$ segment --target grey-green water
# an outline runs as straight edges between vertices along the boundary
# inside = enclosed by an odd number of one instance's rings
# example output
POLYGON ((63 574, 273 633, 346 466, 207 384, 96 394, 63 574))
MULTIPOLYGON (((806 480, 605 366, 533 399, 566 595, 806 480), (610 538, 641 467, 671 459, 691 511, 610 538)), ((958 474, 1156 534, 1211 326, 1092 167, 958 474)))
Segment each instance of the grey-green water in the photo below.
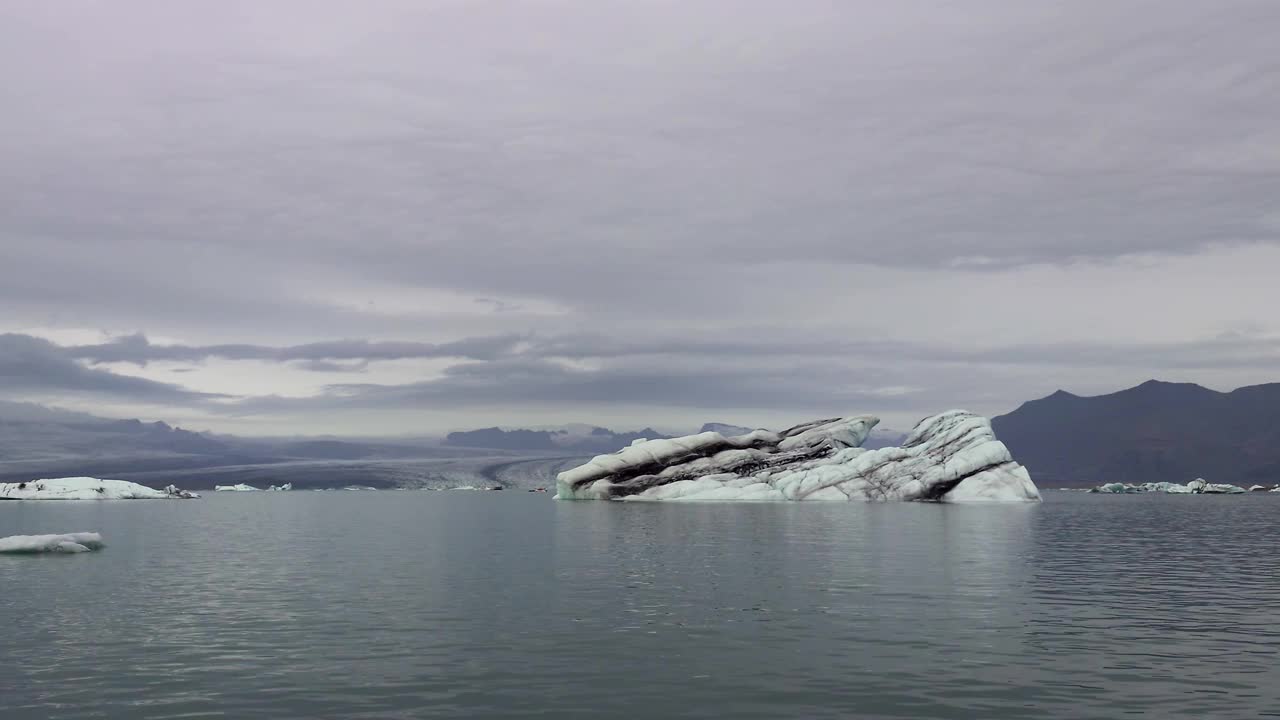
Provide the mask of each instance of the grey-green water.
POLYGON ((1272 540, 1280 497, 1094 496, 1051 492, 1040 506, 558 503, 531 493, 404 492, 324 493, 213 495, 192 502, 0 503, 0 535, 98 530, 109 544, 102 552, 70 556, 0 556, 0 718, 422 718, 426 717, 845 718, 1246 718, 1280 714, 1280 564, 1272 540))

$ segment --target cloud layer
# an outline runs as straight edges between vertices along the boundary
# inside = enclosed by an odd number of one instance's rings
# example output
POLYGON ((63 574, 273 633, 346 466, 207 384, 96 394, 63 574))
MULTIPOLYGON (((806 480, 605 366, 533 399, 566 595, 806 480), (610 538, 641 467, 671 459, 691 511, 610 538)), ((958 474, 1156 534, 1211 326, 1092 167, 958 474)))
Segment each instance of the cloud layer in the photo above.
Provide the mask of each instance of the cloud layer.
POLYGON ((15 0, 0 7, 0 254, 1 394, 59 401, 173 404, 221 426, 227 413, 253 411, 274 429, 361 430, 379 408, 430 408, 437 425, 575 418, 606 409, 652 424, 729 411, 758 416, 865 410, 911 414, 957 403, 996 412, 1058 387, 1097 391, 1158 375, 1230 386, 1273 379, 1280 258, 1280 65, 1273 47, 1280 6, 1270 0, 1031 3, 822 0, 471 2, 412 0, 153 3, 15 0), (322 426, 298 416, 306 407, 330 409, 322 426))

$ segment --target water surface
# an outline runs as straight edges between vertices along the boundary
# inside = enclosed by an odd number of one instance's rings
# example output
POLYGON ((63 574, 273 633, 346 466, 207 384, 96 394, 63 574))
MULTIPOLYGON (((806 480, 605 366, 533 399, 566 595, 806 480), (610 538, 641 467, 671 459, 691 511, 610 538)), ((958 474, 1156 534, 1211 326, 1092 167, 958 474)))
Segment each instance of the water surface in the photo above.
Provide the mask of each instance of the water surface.
POLYGON ((101 530, 109 546, 102 552, 64 557, 0 557, 0 718, 420 718, 424 717, 953 718, 1280 717, 1279 564, 1270 541, 1280 496, 1107 496, 1053 493, 1039 506, 556 503, 546 495, 511 492, 224 493, 193 502, 0 503, 0 535, 101 530))

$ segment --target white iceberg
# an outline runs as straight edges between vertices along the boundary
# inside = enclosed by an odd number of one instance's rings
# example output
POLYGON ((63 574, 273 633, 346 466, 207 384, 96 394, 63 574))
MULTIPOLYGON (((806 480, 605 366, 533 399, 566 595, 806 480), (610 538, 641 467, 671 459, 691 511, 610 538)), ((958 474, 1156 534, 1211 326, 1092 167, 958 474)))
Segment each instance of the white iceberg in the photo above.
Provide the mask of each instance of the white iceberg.
POLYGON ((198 493, 182 490, 171 484, 167 486, 164 490, 165 493, 172 497, 180 499, 196 499, 200 497, 198 493))
POLYGON ((235 485, 215 485, 214 492, 256 492, 260 489, 246 484, 237 484, 235 485))
POLYGON ((23 535, 0 538, 0 554, 74 553, 88 552, 101 549, 104 545, 101 535, 93 532, 44 535, 23 535))
POLYGON ((1132 484, 1115 482, 1102 485, 1091 491, 1100 493, 1121 494, 1156 493, 1187 494, 1199 491, 1190 486, 1167 482, 1132 484))
POLYGON ((1227 484, 1217 484, 1209 483, 1201 477, 1184 485, 1167 482, 1151 482, 1138 484, 1118 483, 1108 483, 1095 488, 1091 492, 1114 494, 1162 493, 1171 494, 1237 494, 1247 492, 1243 487, 1227 484))
POLYGON ((1015 462, 1004 444, 997 440, 987 419, 962 410, 954 410, 921 420, 901 446, 869 450, 860 447, 879 420, 864 416, 815 421, 777 433, 762 430, 727 438, 713 431, 679 438, 641 442, 557 475, 559 499, 827 501, 872 501, 905 500, 949 502, 1040 501, 1040 494, 1024 467, 1015 462))
POLYGON ((1229 484, 1218 484, 1210 483, 1201 477, 1187 484, 1187 486, 1193 493, 1204 494, 1238 494, 1248 492, 1243 488, 1229 484))
POLYGON ((267 492, 293 491, 293 487, 292 483, 286 483, 279 486, 271 485, 267 488, 267 492))
POLYGON ((187 499, 199 496, 180 490, 171 484, 164 490, 158 490, 132 482, 90 477, 69 477, 65 478, 43 479, 14 483, 0 483, 0 500, 96 500, 119 499, 187 499))

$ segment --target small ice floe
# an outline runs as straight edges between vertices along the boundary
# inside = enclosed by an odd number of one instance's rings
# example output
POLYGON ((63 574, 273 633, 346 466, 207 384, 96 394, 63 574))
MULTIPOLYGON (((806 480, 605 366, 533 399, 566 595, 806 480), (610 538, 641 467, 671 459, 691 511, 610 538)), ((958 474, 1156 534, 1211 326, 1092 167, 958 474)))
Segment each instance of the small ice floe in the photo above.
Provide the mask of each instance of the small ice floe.
POLYGON ((1243 488, 1229 484, 1220 484, 1210 483, 1201 477, 1187 484, 1193 493, 1208 494, 1238 494, 1248 492, 1243 488))
POLYGON ((0 538, 0 554, 78 553, 103 549, 104 545, 101 534, 90 532, 43 535, 22 535, 0 538))
POLYGON ((1095 488, 1091 492, 1115 494, 1165 493, 1170 494, 1239 494, 1247 492, 1244 488, 1235 485, 1210 483, 1201 477, 1184 485, 1168 482, 1160 482, 1135 484, 1121 483, 1108 483, 1095 488))
POLYGON ((200 497, 198 493, 182 490, 171 484, 165 487, 163 491, 173 498, 182 499, 196 499, 200 497))
POLYGON ((215 485, 215 492, 255 492, 260 491, 259 488, 245 484, 237 484, 233 485, 215 485))
POLYGON ((194 493, 183 491, 172 485, 160 490, 127 481, 104 479, 92 477, 69 477, 65 478, 44 479, 13 483, 0 483, 0 500, 98 500, 141 499, 188 499, 200 497, 194 493))
POLYGON ((350 485, 343 488, 342 489, 346 491, 375 491, 378 489, 373 487, 360 485, 350 485))
POLYGON ((286 483, 279 486, 275 485, 271 485, 267 488, 267 492, 293 491, 293 487, 292 483, 286 483))

